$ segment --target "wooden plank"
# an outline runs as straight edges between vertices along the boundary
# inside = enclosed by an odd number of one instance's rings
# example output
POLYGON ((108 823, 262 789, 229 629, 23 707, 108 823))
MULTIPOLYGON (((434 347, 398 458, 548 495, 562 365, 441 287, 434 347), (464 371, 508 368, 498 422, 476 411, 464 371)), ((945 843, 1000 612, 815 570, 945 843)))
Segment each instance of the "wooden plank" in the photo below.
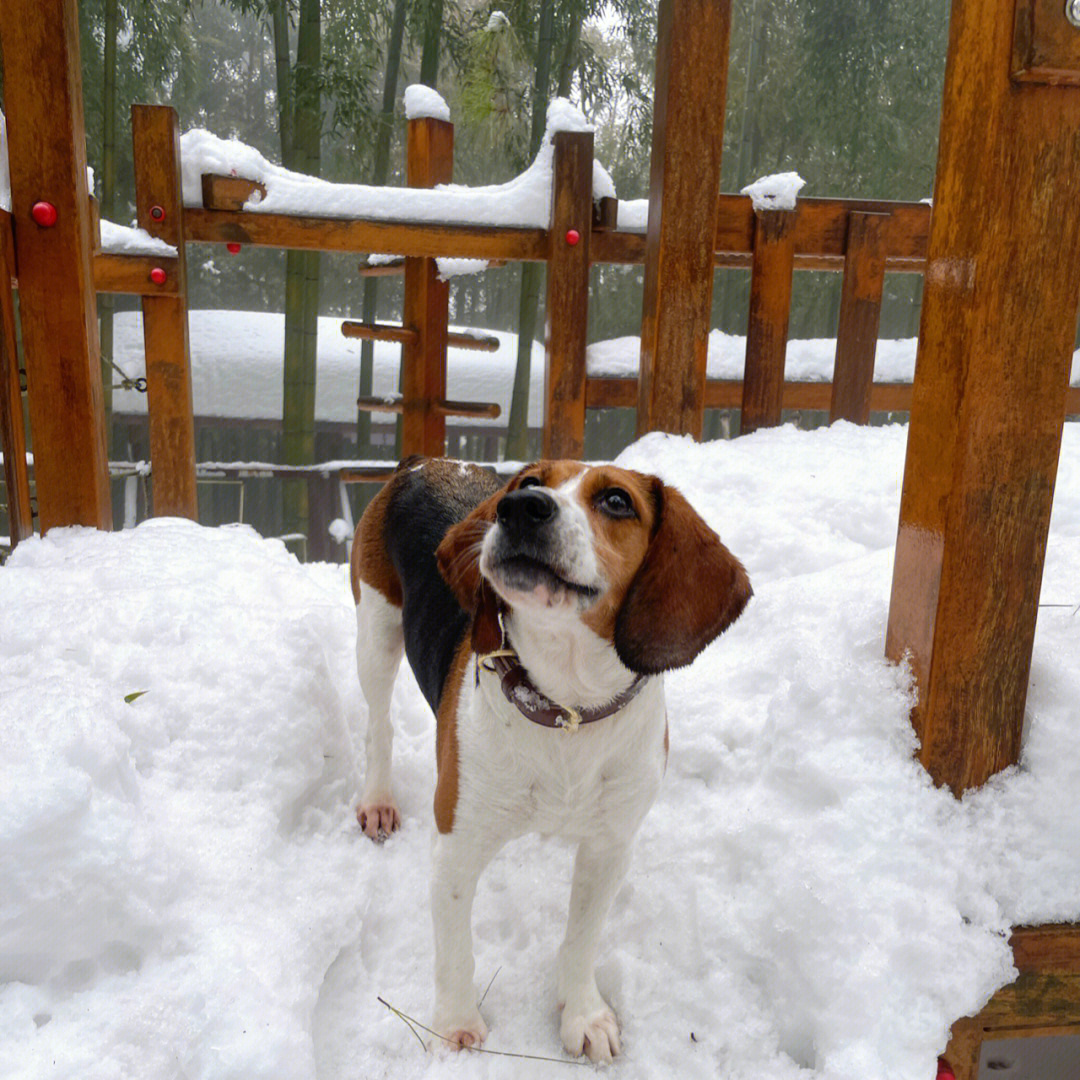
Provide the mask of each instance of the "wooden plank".
POLYGON ((895 660, 908 655, 919 691, 912 717, 921 743, 919 757, 936 782, 960 793, 1018 759, 1038 601, 1080 293, 1080 204, 1075 197, 1076 165, 1080 157, 1080 94, 1073 88, 1010 82, 1013 0, 953 0, 941 138, 886 651, 895 660))
POLYGON ((20 295, 20 313, 41 530, 70 524, 111 528, 111 509, 96 310, 91 259, 92 241, 87 180, 76 0, 43 0, 35 4, 0 4, 0 39, 3 51, 10 172, 20 295), (42 228, 31 218, 31 207, 42 200, 56 208, 56 223, 42 228))
POLYGON ((249 199, 257 193, 261 199, 266 197, 266 188, 261 182, 234 176, 211 174, 202 174, 201 181, 202 203, 204 208, 208 209, 232 211, 241 211, 249 199))
POLYGON ((391 221, 353 220, 252 212, 210 210, 189 207, 185 213, 185 235, 188 242, 235 243, 283 248, 347 252, 383 252, 407 256, 545 261, 548 254, 547 231, 542 229, 391 221))
POLYGON ((14 269, 14 247, 10 214, 0 209, 0 450, 3 454, 10 542, 13 547, 33 533, 33 517, 26 454, 27 444, 20 382, 14 305, 10 283, 14 269))
POLYGON ((589 275, 592 216, 593 136, 591 132, 557 132, 554 137, 554 172, 551 221, 552 248, 547 273, 545 345, 545 406, 543 430, 543 453, 545 457, 579 459, 584 455, 586 368, 589 275))
POLYGON ((179 258, 140 256, 97 252, 93 258, 94 288, 99 293, 172 296, 179 295, 180 285, 179 258), (151 273, 156 269, 164 270, 166 276, 164 282, 158 283, 151 279, 151 273))
POLYGON ((401 344, 414 344, 418 338, 418 333, 416 329, 409 327, 359 321, 345 321, 340 325, 343 337, 367 340, 384 341, 401 344))
POLYGON ((869 418, 871 392, 884 284, 885 263, 882 231, 889 217, 875 213, 852 212, 849 217, 848 241, 842 289, 833 378, 833 392, 830 407, 830 423, 840 419, 865 425, 869 418))
POLYGON ((755 215, 754 257, 752 265, 741 412, 741 433, 748 434, 759 428, 777 426, 781 421, 785 360, 791 299, 794 250, 794 230, 799 216, 797 210, 763 210, 755 215))
MULTIPOLYGON (((417 338, 403 345, 401 390, 404 400, 419 407, 405 409, 402 422, 402 452, 404 456, 415 453, 441 457, 445 452, 445 416, 432 409, 432 404, 446 397, 446 363, 449 284, 438 277, 438 269, 434 258, 405 257, 403 324, 415 332, 417 338)), ((410 187, 428 188, 453 180, 453 126, 450 122, 429 117, 410 119, 407 124, 406 153, 407 181, 410 187)))
POLYGON ((142 297, 146 367, 149 431, 153 486, 153 512, 155 516, 178 516, 198 520, 198 500, 196 484, 194 423, 187 316, 187 287, 177 113, 168 106, 132 105, 132 121, 137 217, 140 228, 178 248, 174 294, 142 297))
POLYGON ((433 410, 441 417, 452 417, 497 419, 501 414, 501 407, 496 403, 476 403, 451 400, 440 400, 432 403, 433 410))
POLYGON ((711 321, 713 248, 717 229, 719 184, 730 31, 731 0, 660 0, 659 10, 649 214, 646 248, 637 434, 656 430, 700 436, 702 429, 708 331, 711 321))
POLYGON ((1012 78, 1019 82, 1080 86, 1080 32, 1064 17, 1062 0, 1018 0, 1015 6, 1015 27, 1013 39, 1013 57, 1012 78))

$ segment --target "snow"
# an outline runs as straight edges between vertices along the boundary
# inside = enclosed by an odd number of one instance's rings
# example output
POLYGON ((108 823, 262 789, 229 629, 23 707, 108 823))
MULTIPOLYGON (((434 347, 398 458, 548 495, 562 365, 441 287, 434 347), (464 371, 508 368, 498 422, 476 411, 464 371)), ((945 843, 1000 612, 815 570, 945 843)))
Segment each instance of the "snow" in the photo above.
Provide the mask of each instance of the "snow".
POLYGON ((8 158, 8 149, 5 114, 0 109, 0 210, 12 212, 12 204, 8 158))
MULTIPOLYGON (((212 530, 165 518, 117 534, 67 528, 23 543, 0 570, 0 881, 0 1034, 7 1078, 155 1079, 561 1076, 554 1064, 426 1053, 376 996, 426 1022, 431 1003, 431 941, 427 883, 434 765, 432 717, 407 669, 394 689, 397 789, 405 826, 382 848, 360 838, 351 813, 354 722, 365 713, 354 673, 355 622, 343 566, 297 564, 281 545, 240 526, 212 530)), ((953 1020, 976 1009, 1013 974, 1004 935, 1009 925, 1080 917, 1080 728, 1079 724, 1080 425, 1066 424, 1041 600, 1039 619, 1022 762, 960 802, 933 786, 914 760, 907 675, 882 659, 906 429, 835 426, 826 430, 774 429, 726 443, 649 435, 619 458, 677 483, 747 565, 757 593, 743 617, 690 668, 667 677, 672 752, 660 800, 646 820, 604 934, 598 978, 624 1024, 619 1076, 833 1080, 858 1075, 927 1080, 953 1020)), ((482 878, 476 908, 477 979, 491 1031, 488 1049, 560 1057, 552 964, 566 915, 571 852, 560 844, 528 837, 502 851, 482 878)))
POLYGON ((419 118, 428 117, 446 121, 451 121, 450 108, 440 94, 434 89, 423 84, 411 84, 405 89, 403 98, 406 117, 410 120, 419 118))
POLYGON ((503 29, 511 27, 510 21, 506 14, 500 10, 493 10, 485 27, 485 32, 490 33, 497 32, 503 29))
POLYGON ((105 219, 100 219, 101 251, 112 254, 176 257, 178 253, 175 247, 158 238, 152 236, 145 230, 137 227, 123 226, 105 219))
MULTIPOLYGON (((548 106, 546 132, 536 158, 524 172, 507 183, 474 187, 447 183, 430 189, 382 187, 333 183, 297 173, 271 163, 255 149, 236 140, 224 140, 202 129, 189 130, 181 138, 183 198, 186 206, 202 206, 201 176, 206 173, 241 176, 264 184, 267 196, 253 196, 244 207, 246 211, 328 217, 494 225, 547 228, 550 220, 555 131, 593 131, 581 112, 566 99, 556 98, 548 106)), ((615 197, 615 188, 607 171, 594 160, 593 198, 615 197)))
MULTIPOLYGON (((194 409, 196 416, 281 420, 282 412, 282 361, 284 342, 284 316, 279 313, 192 309, 188 314, 194 409)), ((448 425, 505 427, 511 399, 517 342, 516 335, 500 331, 480 331, 499 340, 499 351, 487 353, 450 346, 447 351, 447 397, 452 400, 500 403, 501 420, 447 418, 448 425)), ((316 419, 322 422, 356 423, 361 341, 341 336, 341 318, 319 317, 316 419)), ((141 312, 118 312, 114 317, 114 359, 132 379, 145 375, 145 360, 141 312)), ((386 342, 374 342, 373 394, 394 397, 398 389, 400 346, 386 342)), ((533 342, 528 424, 536 429, 542 426, 544 358, 543 343, 533 342)), ((132 390, 114 390, 114 407, 118 414, 138 414, 146 411, 146 395, 132 390)))
POLYGON ((784 172, 763 177, 741 189, 741 193, 750 197, 755 211, 775 209, 792 210, 796 209, 798 193, 806 183, 797 172, 784 172))

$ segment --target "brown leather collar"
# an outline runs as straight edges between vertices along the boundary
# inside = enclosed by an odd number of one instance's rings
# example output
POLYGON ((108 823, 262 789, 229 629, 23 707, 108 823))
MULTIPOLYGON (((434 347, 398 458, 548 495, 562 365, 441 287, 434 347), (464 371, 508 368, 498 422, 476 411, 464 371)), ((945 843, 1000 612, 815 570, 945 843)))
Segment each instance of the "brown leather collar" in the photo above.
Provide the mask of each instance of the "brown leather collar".
POLYGON ((536 688, 517 656, 511 649, 501 649, 477 658, 477 666, 500 675, 500 685, 504 695, 526 719, 544 727, 562 729, 572 733, 582 724, 594 722, 611 716, 631 701, 647 682, 647 676, 639 674, 627 688, 604 706, 575 709, 565 707, 553 701, 536 688))

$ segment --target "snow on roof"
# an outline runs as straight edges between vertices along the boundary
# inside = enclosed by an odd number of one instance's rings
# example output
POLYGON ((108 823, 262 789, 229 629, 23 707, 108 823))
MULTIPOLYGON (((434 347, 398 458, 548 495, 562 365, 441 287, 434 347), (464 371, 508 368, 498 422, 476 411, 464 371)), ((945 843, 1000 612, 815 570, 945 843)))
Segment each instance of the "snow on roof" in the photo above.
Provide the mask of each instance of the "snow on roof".
MULTIPOLYGON (((0 724, 0 1022, 6 1077, 313 1080, 318 1076, 416 1078, 563 1075, 542 1062, 495 1071, 484 1055, 427 1054, 377 995, 427 1023, 431 998, 431 935, 427 901, 435 722, 406 666, 394 685, 395 771, 404 827, 380 848, 359 837, 352 809, 364 711, 356 677, 354 608, 342 565, 304 565, 245 526, 205 529, 180 519, 154 519, 132 530, 57 529, 21 544, 0 571, 0 611, 8 612, 0 661, 5 723, 0 724)), ((629 873, 605 926, 597 978, 624 1028, 620 1080, 673 1076, 805 1080, 931 1078, 955 1018, 973 1013, 1014 974, 1006 935, 1010 925, 1080 919, 1080 724, 1080 619, 1074 611, 1080 571, 1080 425, 1065 426, 1041 601, 1038 624, 1021 762, 960 801, 935 786, 915 760, 908 675, 882 658, 907 428, 839 425, 813 432, 779 428, 723 443, 650 434, 619 458, 677 485, 747 566, 756 594, 743 616, 689 668, 665 675, 672 750, 657 803, 640 828, 629 873)), ((553 996, 553 957, 565 921, 571 860, 565 845, 523 836, 495 858, 482 878, 473 919, 478 978, 493 1051, 562 1057, 553 996)))
POLYGON ((405 89, 403 97, 406 118, 410 120, 427 117, 447 121, 451 119, 450 109, 446 102, 436 90, 424 84, 411 84, 405 89))
POLYGON ((775 209, 793 210, 796 206, 798 193, 806 183, 797 172, 784 172, 763 177, 741 189, 741 193, 749 196, 756 211, 775 209))
MULTIPOLYGON (((449 183, 426 189, 333 183, 291 171, 268 161, 259 151, 236 140, 224 140, 200 128, 186 132, 181 139, 184 205, 202 206, 201 176, 207 173, 234 175, 262 183, 267 191, 264 199, 257 192, 244 207, 247 211, 330 217, 378 219, 547 228, 550 220, 554 149, 552 140, 556 131, 592 131, 583 114, 566 99, 556 98, 548 107, 546 132, 535 161, 521 174, 507 183, 474 187, 449 183)), ((594 159, 594 198, 613 197, 616 191, 607 171, 594 159)))

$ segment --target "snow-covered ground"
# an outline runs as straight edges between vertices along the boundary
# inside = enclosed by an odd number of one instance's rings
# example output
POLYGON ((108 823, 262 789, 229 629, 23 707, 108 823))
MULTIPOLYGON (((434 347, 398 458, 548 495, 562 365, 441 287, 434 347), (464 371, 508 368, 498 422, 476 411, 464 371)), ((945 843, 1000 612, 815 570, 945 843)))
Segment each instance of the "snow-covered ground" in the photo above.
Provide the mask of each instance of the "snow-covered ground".
MULTIPOLYGON (((556 1077, 566 1065, 477 1055, 428 1054, 376 996, 425 1021, 432 997, 427 873, 434 763, 432 718, 407 670, 395 685, 396 769, 404 829, 382 848, 361 838, 352 816, 354 723, 364 712, 353 668, 354 623, 343 567, 298 565, 280 545, 239 526, 211 530, 160 519, 121 534, 62 529, 21 545, 0 572, 0 1050, 5 1078, 288 1080, 369 1077, 556 1077)), ((1080 455, 1080 425, 1067 425, 1047 560, 1022 763, 960 802, 933 787, 914 760, 906 676, 881 659, 906 429, 839 426, 807 433, 786 427, 716 444, 650 435, 620 459, 678 484, 748 566, 757 593, 743 617, 690 668, 668 677, 671 765, 606 928, 598 981, 624 1024, 618 1076, 788 1080, 931 1079, 951 1020, 977 1009, 1012 973, 1004 935, 1011 923, 1080 918, 1080 455)), ((504 851, 481 880, 476 911, 477 976, 490 1029, 489 1050, 560 1057, 552 964, 566 915, 571 851, 530 838, 504 851)))

